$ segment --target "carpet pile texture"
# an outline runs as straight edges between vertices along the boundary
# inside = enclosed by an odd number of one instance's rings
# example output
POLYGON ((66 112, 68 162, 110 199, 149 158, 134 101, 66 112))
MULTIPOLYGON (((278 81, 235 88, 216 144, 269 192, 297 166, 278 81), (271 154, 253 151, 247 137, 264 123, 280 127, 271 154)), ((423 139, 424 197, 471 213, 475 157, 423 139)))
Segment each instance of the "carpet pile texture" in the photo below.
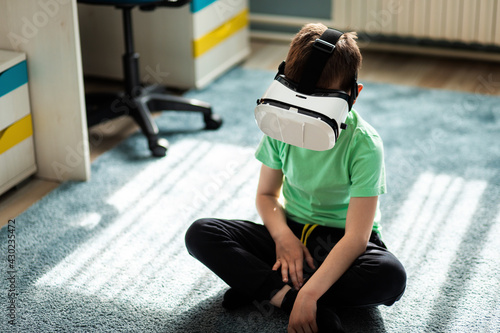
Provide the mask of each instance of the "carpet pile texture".
MULTIPOLYGON (((200 115, 165 112, 157 120, 161 132, 172 144, 165 158, 150 158, 144 137, 137 133, 92 163, 92 179, 87 182, 66 182, 15 219, 15 262, 8 262, 8 226, 0 229, 0 332, 286 332, 287 317, 277 309, 256 303, 235 312, 226 312, 221 306, 226 284, 187 254, 184 244, 184 233, 194 219, 210 216, 259 220, 253 203, 260 165, 252 156, 261 136, 253 117, 255 103, 274 77, 272 72, 236 68, 203 90, 187 92, 187 96, 210 102, 225 121, 218 131, 204 131, 200 115), (15 294, 15 310, 7 308, 13 298, 8 292, 13 286, 15 294), (15 325, 9 323, 10 315, 15 315, 15 325)), ((404 297, 393 306, 370 309, 341 310, 339 314, 348 332, 500 332, 500 98, 488 96, 363 82, 365 86, 355 106, 359 113, 376 128, 384 141, 388 191, 381 199, 383 237, 390 250, 398 256, 408 270, 408 286, 404 297)))

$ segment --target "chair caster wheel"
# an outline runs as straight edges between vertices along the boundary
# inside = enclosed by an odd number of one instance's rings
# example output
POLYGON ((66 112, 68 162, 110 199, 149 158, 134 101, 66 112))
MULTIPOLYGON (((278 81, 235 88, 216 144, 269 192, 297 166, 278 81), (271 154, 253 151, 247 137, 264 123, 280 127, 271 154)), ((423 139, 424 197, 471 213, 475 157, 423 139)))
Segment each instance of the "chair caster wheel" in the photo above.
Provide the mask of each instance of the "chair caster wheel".
POLYGON ((210 130, 215 130, 219 128, 222 125, 223 121, 221 117, 219 115, 215 114, 211 114, 210 116, 205 118, 205 129, 210 130))
POLYGON ((164 157, 168 148, 168 142, 166 139, 160 138, 162 139, 153 140, 149 142, 149 148, 151 152, 154 157, 164 157))

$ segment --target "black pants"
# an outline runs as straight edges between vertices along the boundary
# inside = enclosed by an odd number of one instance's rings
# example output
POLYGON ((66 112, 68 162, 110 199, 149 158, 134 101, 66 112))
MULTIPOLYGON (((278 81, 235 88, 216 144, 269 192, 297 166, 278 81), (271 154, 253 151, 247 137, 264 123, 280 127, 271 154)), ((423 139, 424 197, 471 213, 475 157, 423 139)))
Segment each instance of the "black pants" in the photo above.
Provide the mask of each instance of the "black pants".
MULTIPOLYGON (((231 287, 257 300, 268 300, 285 285, 281 276, 281 270, 275 271, 271 269, 276 261, 275 244, 266 227, 252 222, 240 220, 201 219, 194 222, 186 232, 185 241, 189 253, 209 268, 231 287)), ((374 306, 382 304, 391 305, 402 297, 406 284, 406 274, 402 265, 396 257, 388 251, 376 233, 373 233, 366 250, 331 288, 319 300, 336 307, 357 307, 374 306)), ((315 267, 319 267, 335 244, 343 237, 344 229, 317 226, 308 237, 306 245, 314 259, 315 267)), ((304 225, 289 220, 288 225, 297 237, 301 240, 304 225)), ((313 270, 304 262, 304 277, 307 278, 313 274, 313 270)))

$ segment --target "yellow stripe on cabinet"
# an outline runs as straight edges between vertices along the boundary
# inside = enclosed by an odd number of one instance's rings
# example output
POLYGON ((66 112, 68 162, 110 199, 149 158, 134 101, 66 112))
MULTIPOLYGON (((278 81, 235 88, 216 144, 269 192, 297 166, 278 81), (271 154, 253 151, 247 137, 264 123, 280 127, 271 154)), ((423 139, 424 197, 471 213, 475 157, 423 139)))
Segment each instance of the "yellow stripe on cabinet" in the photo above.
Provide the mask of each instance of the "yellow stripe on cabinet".
POLYGON ((28 115, 1 131, 0 132, 0 154, 1 154, 13 147, 19 143, 33 135, 33 132, 31 115, 28 115))
POLYGON ((215 29, 203 36, 193 41, 193 56, 196 58, 202 55, 208 51, 221 42, 248 25, 248 9, 245 9, 234 17, 215 29))

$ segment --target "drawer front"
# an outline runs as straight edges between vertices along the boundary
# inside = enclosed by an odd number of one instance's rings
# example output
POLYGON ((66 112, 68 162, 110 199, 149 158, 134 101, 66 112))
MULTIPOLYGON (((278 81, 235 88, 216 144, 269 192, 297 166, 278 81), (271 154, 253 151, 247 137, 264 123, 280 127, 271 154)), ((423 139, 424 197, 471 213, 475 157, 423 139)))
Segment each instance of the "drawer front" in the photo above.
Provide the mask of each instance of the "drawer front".
POLYGON ((234 17, 227 21, 222 24, 208 33, 197 39, 193 40, 193 57, 197 58, 201 56, 225 40, 244 29, 248 27, 248 11, 245 7, 241 12, 237 13, 234 17))
POLYGON ((13 148, 0 155, 0 194, 1 194, 32 174, 36 172, 36 168, 34 150, 33 141, 31 137, 22 141, 13 148))
POLYGON ((196 81, 196 87, 202 88, 236 64, 242 61, 250 52, 250 46, 248 42, 248 38, 249 32, 247 27, 239 31, 196 59, 195 58, 196 81))
POLYGON ((247 0, 219 0, 217 1, 213 1, 202 9, 192 14, 193 26, 193 39, 196 40, 210 33, 232 19, 239 15, 244 11, 248 9, 247 0))
POLYGON ((191 12, 195 13, 202 10, 203 9, 213 3, 217 1, 218 0, 193 0, 190 5, 191 11, 191 12))
POLYGON ((0 74, 0 98, 17 88, 28 82, 27 65, 26 61, 23 61, 10 68, 0 74))
POLYGON ((21 119, 10 126, 0 131, 0 155, 13 148, 18 144, 23 141, 32 136, 33 134, 32 122, 31 115, 27 115, 21 119))
POLYGON ((30 113, 28 88, 27 86, 28 78, 26 61, 23 61, 0 73, 0 131, 11 125, 25 116, 30 113))
POLYGON ((16 122, 30 113, 30 104, 29 99, 28 84, 23 85, 0 98, 0 131, 10 126, 16 122))

